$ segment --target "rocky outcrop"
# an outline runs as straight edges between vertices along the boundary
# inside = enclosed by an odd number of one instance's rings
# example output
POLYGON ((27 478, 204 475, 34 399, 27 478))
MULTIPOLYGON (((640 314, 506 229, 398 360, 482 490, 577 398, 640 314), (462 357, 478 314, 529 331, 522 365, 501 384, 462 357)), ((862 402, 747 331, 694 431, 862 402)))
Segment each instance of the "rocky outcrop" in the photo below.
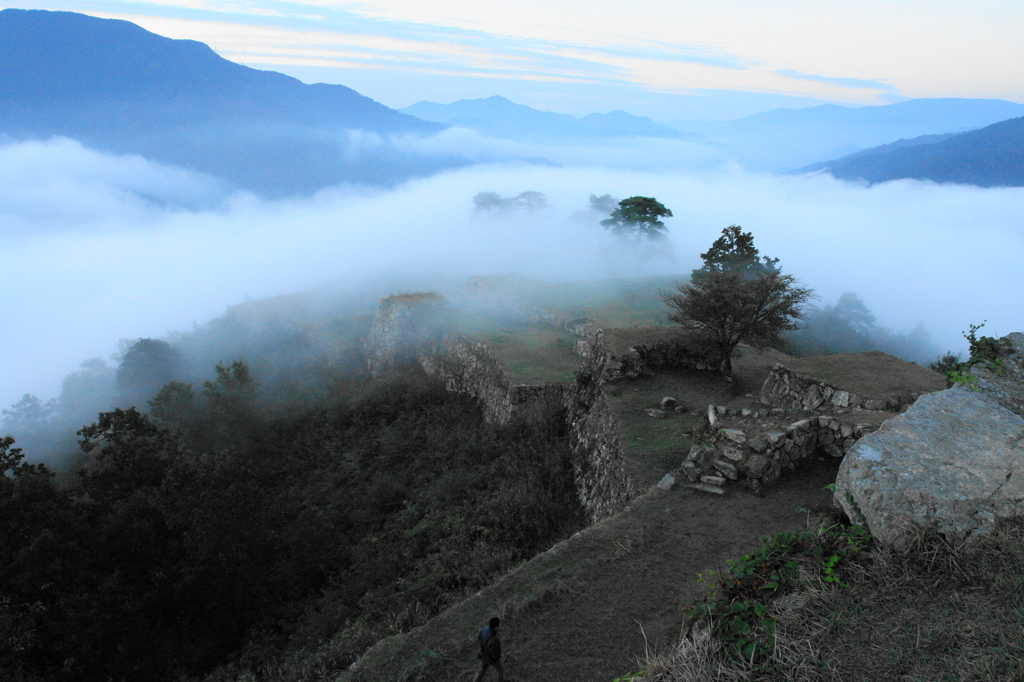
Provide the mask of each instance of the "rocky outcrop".
POLYGON ((968 540, 991 529, 997 518, 1024 514, 1024 334, 1016 333, 1006 337, 1006 352, 997 365, 976 364, 965 371, 977 379, 962 386, 923 396, 903 414, 886 421, 878 431, 859 440, 844 459, 837 478, 835 499, 852 519, 865 523, 875 537, 887 544, 903 545, 919 528, 932 529, 958 540, 968 540))

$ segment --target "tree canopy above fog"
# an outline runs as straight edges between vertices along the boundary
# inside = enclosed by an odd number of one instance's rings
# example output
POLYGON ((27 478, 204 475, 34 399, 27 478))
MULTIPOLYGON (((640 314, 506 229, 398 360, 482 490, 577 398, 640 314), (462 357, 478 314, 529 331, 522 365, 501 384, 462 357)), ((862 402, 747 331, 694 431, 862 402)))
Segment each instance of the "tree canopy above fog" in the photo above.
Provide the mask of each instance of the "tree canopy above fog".
MULTIPOLYGON (((664 217, 673 217, 673 212, 653 197, 634 196, 619 201, 617 207, 612 210, 609 218, 601 221, 602 226, 618 236, 629 237, 635 237, 639 241, 646 240, 650 241, 662 238, 667 231, 665 224, 660 219, 664 217)), ((595 205, 593 198, 590 204, 595 205)))

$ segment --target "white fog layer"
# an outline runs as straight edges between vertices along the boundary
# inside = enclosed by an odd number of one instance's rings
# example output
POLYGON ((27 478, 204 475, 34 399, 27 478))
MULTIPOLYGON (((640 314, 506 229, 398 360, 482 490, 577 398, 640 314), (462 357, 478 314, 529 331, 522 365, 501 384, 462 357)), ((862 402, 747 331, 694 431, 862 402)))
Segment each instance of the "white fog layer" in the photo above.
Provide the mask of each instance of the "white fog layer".
POLYGON ((779 258, 781 268, 815 290, 820 304, 833 301, 844 291, 855 291, 885 327, 906 331, 921 321, 939 347, 964 351, 963 329, 987 319, 985 333, 995 335, 1024 330, 1024 213, 1024 189, 992 189, 902 181, 867 187, 838 181, 828 176, 769 176, 719 168, 698 153, 673 167, 664 145, 595 151, 530 149, 563 167, 519 164, 476 166, 407 183, 393 190, 329 189, 309 198, 271 202, 225 191, 214 178, 132 157, 101 154, 67 140, 0 146, 0 246, 5 270, 0 285, 0 406, 9 406, 25 393, 53 398, 62 378, 88 357, 110 358, 120 338, 158 337, 208 320, 246 299, 288 293, 334 280, 353 283, 383 276, 400 276, 404 287, 416 273, 458 276, 514 271, 548 280, 688 273, 725 226, 736 224, 753 233, 762 254, 779 258), (582 222, 589 195, 654 196, 675 213, 667 222, 674 256, 636 263, 597 222, 599 215, 582 222), (511 197, 525 191, 543 192, 552 208, 500 218, 473 216, 473 197, 484 190, 511 197), (608 160, 650 153, 658 172, 631 170, 643 163, 622 163, 614 170, 608 160))

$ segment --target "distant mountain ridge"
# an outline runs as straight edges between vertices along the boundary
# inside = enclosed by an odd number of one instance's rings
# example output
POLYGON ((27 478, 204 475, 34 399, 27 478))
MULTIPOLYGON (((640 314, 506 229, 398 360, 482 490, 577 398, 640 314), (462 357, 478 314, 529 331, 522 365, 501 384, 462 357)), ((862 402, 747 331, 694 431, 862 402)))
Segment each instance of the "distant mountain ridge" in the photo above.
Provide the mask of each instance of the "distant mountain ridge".
POLYGON ((907 178, 992 187, 999 186, 1024 186, 1024 116, 993 124, 977 130, 956 134, 903 140, 838 159, 805 167, 796 172, 826 171, 838 178, 875 183, 907 178))
POLYGON ((683 131, 701 134, 703 142, 726 149, 740 162, 752 169, 776 172, 785 172, 829 159, 834 159, 901 139, 911 139, 927 135, 965 132, 1024 115, 1024 105, 1004 100, 948 98, 910 100, 882 106, 852 107, 830 104, 801 109, 777 109, 730 121, 691 125, 683 131))
POLYGON ((522 140, 555 141, 573 141, 591 138, 609 138, 633 136, 680 139, 687 137, 668 126, 657 123, 646 117, 633 115, 620 110, 604 114, 595 113, 582 117, 538 110, 528 106, 515 103, 501 96, 493 96, 488 98, 456 101, 450 104, 422 101, 400 110, 404 113, 426 120, 474 130, 491 136, 522 140))
POLYGON ((385 147, 383 159, 365 160, 346 158, 348 129, 383 135, 436 133, 445 126, 404 115, 342 85, 308 85, 284 74, 254 69, 223 59, 202 42, 164 38, 127 21, 98 18, 75 13, 7 9, 0 12, 0 133, 16 139, 68 136, 100 149, 135 154, 208 172, 243 186, 276 194, 309 191, 341 181, 385 182, 430 170, 422 162, 385 147))

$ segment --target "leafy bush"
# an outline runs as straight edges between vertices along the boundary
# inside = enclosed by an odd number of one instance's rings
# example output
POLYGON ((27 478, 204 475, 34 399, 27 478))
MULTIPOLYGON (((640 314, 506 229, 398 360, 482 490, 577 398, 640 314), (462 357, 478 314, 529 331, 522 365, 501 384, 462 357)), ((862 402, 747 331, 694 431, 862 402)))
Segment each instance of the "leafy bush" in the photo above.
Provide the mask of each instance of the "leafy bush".
POLYGON ((824 583, 845 586, 841 578, 841 568, 848 560, 870 547, 870 536, 864 527, 835 525, 816 530, 797 533, 784 532, 761 538, 762 547, 738 560, 729 560, 723 573, 709 573, 701 576, 701 580, 712 583, 709 597, 702 603, 685 609, 691 626, 702 620, 711 623, 713 637, 727 646, 728 652, 739 662, 757 668, 771 651, 775 643, 776 619, 770 616, 767 606, 771 600, 802 588, 806 581, 800 569, 809 570, 824 583))

